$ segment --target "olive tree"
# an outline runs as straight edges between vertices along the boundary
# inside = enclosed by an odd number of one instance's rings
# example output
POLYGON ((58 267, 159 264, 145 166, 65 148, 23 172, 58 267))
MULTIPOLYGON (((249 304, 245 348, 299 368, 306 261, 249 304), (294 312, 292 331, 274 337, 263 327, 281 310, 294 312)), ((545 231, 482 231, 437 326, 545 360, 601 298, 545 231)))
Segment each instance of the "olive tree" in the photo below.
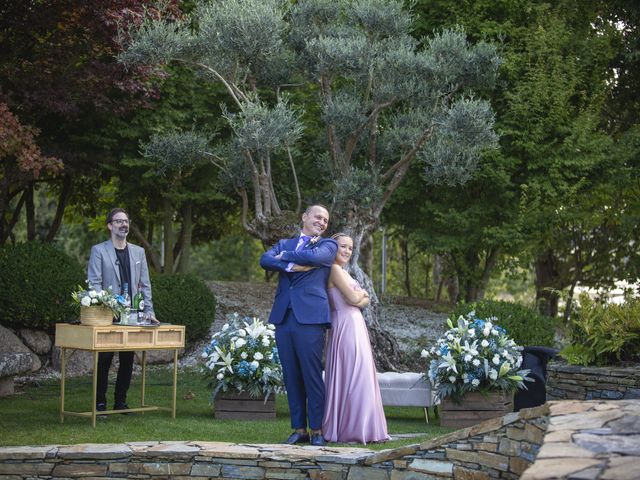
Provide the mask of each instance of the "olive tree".
POLYGON ((425 188, 434 184, 461 184, 471 177, 484 149, 495 147, 497 139, 493 129, 494 118, 490 105, 479 96, 493 85, 500 62, 495 48, 487 43, 469 44, 462 29, 445 30, 419 42, 410 36, 412 16, 400 0, 302 0, 294 4, 281 0, 197 1, 191 18, 180 20, 149 16, 121 33, 126 46, 119 59, 126 64, 160 64, 179 61, 199 69, 204 80, 223 83, 231 99, 224 114, 233 133, 231 141, 207 154, 231 183, 243 202, 243 224, 246 230, 267 244, 294 232, 301 206, 300 158, 295 147, 302 135, 317 133, 323 137, 315 142, 316 174, 326 180, 326 197, 332 216, 332 227, 346 231, 355 239, 351 272, 371 292, 372 304, 365 312, 381 368, 393 368, 397 346, 379 327, 376 312, 378 301, 370 281, 358 265, 359 248, 364 238, 376 228, 385 205, 402 182, 413 163, 420 162, 425 188), (294 103, 295 92, 306 92, 305 102, 294 103), (306 109, 318 115, 304 115, 306 109))

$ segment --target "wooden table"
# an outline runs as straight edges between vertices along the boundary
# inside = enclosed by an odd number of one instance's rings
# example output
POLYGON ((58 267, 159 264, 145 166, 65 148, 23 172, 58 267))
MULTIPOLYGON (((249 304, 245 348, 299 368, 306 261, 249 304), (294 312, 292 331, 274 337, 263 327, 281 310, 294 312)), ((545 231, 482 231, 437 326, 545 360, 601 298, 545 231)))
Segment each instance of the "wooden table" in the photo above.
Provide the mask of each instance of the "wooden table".
POLYGON ((65 415, 90 417, 95 429, 97 413, 96 407, 98 354, 102 352, 117 351, 142 351, 141 407, 124 410, 101 411, 98 415, 130 412, 141 412, 153 410, 170 410, 174 419, 176 415, 176 405, 178 349, 185 346, 185 327, 178 325, 162 324, 158 326, 127 326, 114 325, 98 326, 76 325, 59 322, 56 326, 55 345, 61 348, 61 389, 60 420, 63 424, 65 415), (92 407, 91 411, 81 412, 65 411, 66 349, 92 351, 94 363, 93 374, 92 407), (171 407, 162 407, 145 404, 146 350, 174 350, 174 359, 172 402, 171 407))

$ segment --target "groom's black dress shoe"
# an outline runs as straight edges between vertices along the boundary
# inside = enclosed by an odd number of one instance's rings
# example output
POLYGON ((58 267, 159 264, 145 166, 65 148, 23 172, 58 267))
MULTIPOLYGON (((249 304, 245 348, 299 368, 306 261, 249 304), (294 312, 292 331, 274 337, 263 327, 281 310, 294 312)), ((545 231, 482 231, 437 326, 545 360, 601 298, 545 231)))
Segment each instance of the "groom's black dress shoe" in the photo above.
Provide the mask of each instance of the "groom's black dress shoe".
POLYGON ((311 435, 310 444, 313 446, 325 446, 328 444, 327 443, 322 434, 313 434, 311 435))
POLYGON ((309 443, 310 439, 309 435, 306 433, 293 432, 289 437, 289 438, 283 443, 292 445, 296 444, 305 443, 309 443))

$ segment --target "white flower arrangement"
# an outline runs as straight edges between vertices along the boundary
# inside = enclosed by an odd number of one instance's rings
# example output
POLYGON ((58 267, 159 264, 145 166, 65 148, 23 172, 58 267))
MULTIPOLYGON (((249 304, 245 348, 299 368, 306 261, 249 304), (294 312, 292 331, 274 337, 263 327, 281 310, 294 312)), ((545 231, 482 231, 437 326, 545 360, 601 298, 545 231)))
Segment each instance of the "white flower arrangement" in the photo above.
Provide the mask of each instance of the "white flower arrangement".
POLYGON ((106 290, 96 290, 88 283, 88 288, 84 289, 78 285, 78 289, 71 294, 72 298, 79 304, 84 307, 99 306, 110 308, 115 316, 119 316, 125 313, 125 299, 120 295, 115 295, 110 287, 106 290))
POLYGON ((507 334, 505 329, 495 324, 496 318, 492 317, 485 320, 476 317, 472 310, 465 318, 459 317, 456 328, 448 318, 449 330, 438 340, 436 345, 429 350, 422 350, 421 356, 430 360, 428 372, 424 375, 436 390, 436 395, 441 399, 450 397, 455 401, 461 400, 468 391, 491 391, 502 390, 508 393, 526 387, 524 382, 532 380, 526 377, 530 370, 518 368, 522 365, 521 347, 517 346, 507 334))
POLYGON ((223 325, 221 331, 214 334, 210 342, 203 351, 201 356, 204 362, 203 372, 206 378, 210 379, 209 387, 212 388, 212 402, 220 391, 225 392, 230 390, 240 392, 246 391, 253 397, 264 396, 265 402, 271 394, 282 391, 283 382, 281 366, 275 341, 275 327, 270 324, 266 324, 257 318, 246 317, 241 320, 236 312, 231 322, 223 325))

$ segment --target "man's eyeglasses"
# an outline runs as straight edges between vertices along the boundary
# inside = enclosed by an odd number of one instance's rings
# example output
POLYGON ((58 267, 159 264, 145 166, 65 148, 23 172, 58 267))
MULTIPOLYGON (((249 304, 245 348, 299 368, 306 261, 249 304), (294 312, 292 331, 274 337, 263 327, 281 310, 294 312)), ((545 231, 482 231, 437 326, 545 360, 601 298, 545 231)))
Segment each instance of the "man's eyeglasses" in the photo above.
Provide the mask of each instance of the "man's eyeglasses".
POLYGON ((117 225, 129 224, 130 223, 128 219, 115 219, 110 222, 117 225))

